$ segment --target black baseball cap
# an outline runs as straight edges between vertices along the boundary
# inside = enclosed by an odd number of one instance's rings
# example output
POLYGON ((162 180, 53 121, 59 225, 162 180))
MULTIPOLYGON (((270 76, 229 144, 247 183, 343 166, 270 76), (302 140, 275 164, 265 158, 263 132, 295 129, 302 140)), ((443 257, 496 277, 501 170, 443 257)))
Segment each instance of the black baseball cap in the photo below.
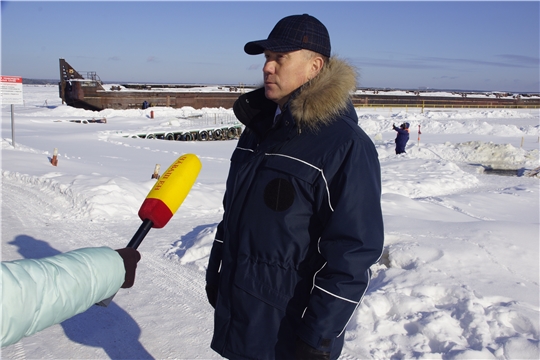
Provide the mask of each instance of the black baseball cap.
POLYGON ((304 49, 310 50, 330 58, 331 48, 329 34, 325 26, 316 18, 307 14, 301 15, 294 15, 283 18, 277 23, 269 35, 267 39, 249 42, 245 45, 244 50, 248 55, 257 55, 262 53, 266 50, 278 52, 286 52, 304 49))

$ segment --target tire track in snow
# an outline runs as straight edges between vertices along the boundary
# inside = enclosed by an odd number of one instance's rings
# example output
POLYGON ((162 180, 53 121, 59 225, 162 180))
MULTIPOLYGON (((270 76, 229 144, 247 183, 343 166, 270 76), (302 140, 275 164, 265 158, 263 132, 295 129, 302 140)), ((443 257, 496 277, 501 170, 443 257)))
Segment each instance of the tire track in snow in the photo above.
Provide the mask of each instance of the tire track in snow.
POLYGON ((488 221, 494 221, 494 219, 489 218, 481 216, 477 216, 472 214, 457 206, 449 204, 443 199, 441 197, 433 196, 429 196, 427 197, 423 197, 415 199, 417 200, 441 206, 460 213, 462 214, 470 217, 477 220, 488 221))

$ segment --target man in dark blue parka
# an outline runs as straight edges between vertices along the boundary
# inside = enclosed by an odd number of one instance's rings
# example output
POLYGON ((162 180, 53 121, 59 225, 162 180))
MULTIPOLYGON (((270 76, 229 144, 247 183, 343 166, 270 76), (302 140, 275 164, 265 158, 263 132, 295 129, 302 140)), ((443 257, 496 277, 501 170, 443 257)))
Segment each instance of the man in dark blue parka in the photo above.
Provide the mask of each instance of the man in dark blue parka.
POLYGON ((331 56, 329 35, 324 25, 314 17, 305 14, 286 17, 278 22, 267 39, 247 43, 243 49, 250 55, 265 53, 264 87, 242 95, 234 105, 235 115, 246 127, 232 155, 224 199, 224 216, 218 227, 209 260, 206 277, 208 298, 215 310, 212 348, 227 359, 337 359, 343 347, 345 329, 368 287, 370 276, 369 268, 382 254, 384 233, 380 201, 381 191, 380 165, 374 144, 358 125, 358 119, 349 95, 356 87, 356 71, 343 61, 331 56))

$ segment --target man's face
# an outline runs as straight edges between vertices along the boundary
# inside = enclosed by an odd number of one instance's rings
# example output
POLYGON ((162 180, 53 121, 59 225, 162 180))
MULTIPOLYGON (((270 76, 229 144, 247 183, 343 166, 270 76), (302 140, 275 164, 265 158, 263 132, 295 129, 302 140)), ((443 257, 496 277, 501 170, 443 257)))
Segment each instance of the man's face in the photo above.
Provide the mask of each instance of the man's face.
POLYGON ((315 75, 313 60, 305 52, 305 50, 301 50, 289 52, 275 52, 267 50, 264 53, 266 61, 263 68, 265 92, 267 98, 275 102, 281 107, 287 102, 292 92, 305 83, 315 75))

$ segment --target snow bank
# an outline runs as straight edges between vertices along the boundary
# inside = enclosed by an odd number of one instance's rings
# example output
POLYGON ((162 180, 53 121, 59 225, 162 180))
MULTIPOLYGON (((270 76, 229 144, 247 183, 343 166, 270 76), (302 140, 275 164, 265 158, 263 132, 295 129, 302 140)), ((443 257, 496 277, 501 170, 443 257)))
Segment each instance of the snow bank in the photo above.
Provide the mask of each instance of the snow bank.
POLYGON ((70 177, 66 176, 60 172, 50 172, 39 177, 2 170, 2 178, 38 188, 42 192, 47 193, 54 197, 63 197, 69 205, 69 209, 65 209, 63 215, 73 219, 84 217, 94 221, 109 221, 113 219, 132 219, 137 212, 142 202, 153 185, 154 181, 136 184, 129 180, 121 177, 113 178, 91 175, 81 175, 70 177), (54 180, 60 178, 61 181, 54 180))

